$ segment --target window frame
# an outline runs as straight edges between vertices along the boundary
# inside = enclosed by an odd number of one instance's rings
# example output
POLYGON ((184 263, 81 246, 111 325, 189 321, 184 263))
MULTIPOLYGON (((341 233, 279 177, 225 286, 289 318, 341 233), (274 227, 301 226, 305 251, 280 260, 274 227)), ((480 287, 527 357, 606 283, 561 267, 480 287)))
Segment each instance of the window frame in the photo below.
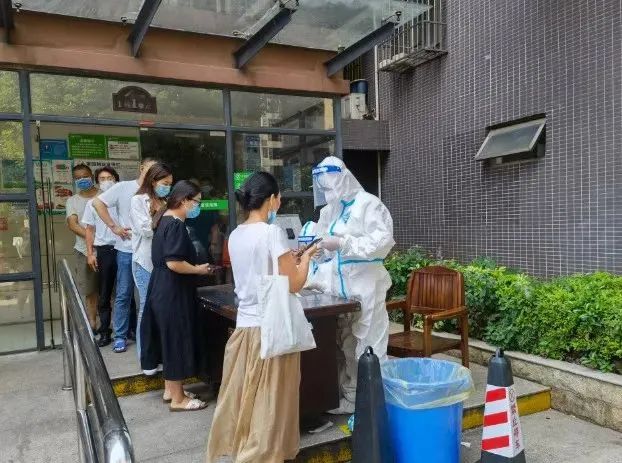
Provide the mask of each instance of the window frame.
POLYGON ((546 126, 546 117, 538 117, 538 118, 507 124, 500 127, 490 128, 487 135, 474 158, 475 160, 482 161, 500 158, 534 152, 538 142, 543 134, 546 126), (500 134, 505 134, 513 131, 532 126, 538 126, 526 149, 522 148, 504 152, 500 152, 492 154, 483 154, 484 150, 494 137, 500 134))

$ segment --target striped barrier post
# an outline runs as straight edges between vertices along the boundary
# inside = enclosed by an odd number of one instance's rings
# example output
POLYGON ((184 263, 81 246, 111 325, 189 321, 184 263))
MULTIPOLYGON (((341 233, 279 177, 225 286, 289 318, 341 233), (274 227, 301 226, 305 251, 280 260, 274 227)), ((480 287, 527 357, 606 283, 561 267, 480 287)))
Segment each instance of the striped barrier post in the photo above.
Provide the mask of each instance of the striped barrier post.
POLYGON ((502 349, 497 349, 489 364, 485 403, 481 458, 480 463, 525 463, 524 445, 517 404, 517 399, 510 362, 505 356, 502 349))

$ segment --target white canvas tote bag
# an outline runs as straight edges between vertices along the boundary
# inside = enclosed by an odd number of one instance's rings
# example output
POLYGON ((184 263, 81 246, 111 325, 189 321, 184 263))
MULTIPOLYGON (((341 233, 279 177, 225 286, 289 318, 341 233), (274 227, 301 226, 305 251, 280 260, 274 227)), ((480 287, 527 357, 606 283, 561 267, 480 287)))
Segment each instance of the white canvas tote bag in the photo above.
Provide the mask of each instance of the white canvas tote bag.
MULTIPOLYGON (((260 329, 261 337, 260 358, 267 359, 281 355, 313 349, 316 347, 311 325, 307 320, 300 302, 296 296, 290 293, 288 277, 279 275, 278 256, 271 255, 272 261, 272 274, 260 277, 257 285, 258 291, 258 302, 261 319, 260 329)), ((276 239, 274 226, 269 228, 267 247, 270 251, 275 248, 274 244, 276 239)))

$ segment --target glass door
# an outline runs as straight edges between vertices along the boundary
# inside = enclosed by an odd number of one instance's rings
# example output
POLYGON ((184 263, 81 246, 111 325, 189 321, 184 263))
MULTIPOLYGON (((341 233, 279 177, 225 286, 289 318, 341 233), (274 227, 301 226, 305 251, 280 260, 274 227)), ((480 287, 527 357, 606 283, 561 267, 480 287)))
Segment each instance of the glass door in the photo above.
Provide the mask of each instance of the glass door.
MULTIPOLYGON (((19 351, 37 348, 35 297, 33 276, 33 263, 31 250, 29 208, 27 192, 24 145, 21 121, 0 121, 0 353, 19 351)), ((0 109, 13 112, 19 111, 19 99, 17 89, 17 73, 0 72, 0 88, 9 95, 0 94, 0 109), (6 103, 14 106, 7 107, 6 103), (17 99, 17 106, 13 105, 17 99)))
POLYGON ((72 269, 76 257, 74 249, 76 236, 68 227, 66 217, 66 204, 69 197, 76 193, 73 183, 72 167, 79 164, 85 164, 94 172, 100 167, 109 165, 118 171, 122 181, 137 178, 139 166, 140 149, 138 128, 81 124, 55 123, 32 123, 31 130, 34 162, 34 175, 38 217, 43 289, 43 312, 45 339, 46 347, 61 343, 60 302, 58 272, 58 266, 65 258, 72 269))

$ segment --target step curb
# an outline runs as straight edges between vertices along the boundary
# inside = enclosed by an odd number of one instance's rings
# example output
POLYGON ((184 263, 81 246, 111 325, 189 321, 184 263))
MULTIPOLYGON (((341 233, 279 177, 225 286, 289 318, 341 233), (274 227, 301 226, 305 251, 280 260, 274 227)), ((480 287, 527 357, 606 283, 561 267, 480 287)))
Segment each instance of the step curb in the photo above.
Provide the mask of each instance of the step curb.
MULTIPOLYGON (((622 375, 599 372, 580 365, 576 365, 561 361, 548 359, 520 352, 506 351, 505 356, 511 360, 514 376, 519 377, 551 388, 551 405, 553 409, 581 418, 601 426, 622 432, 622 375)), ((469 356, 471 362, 486 366, 490 357, 495 351, 495 347, 481 341, 469 340, 469 356)), ((460 353, 456 351, 448 351, 448 355, 460 358, 460 353)), ((445 333, 438 333, 439 336, 455 336, 445 333)))
MULTIPOLYGON (((351 436, 346 427, 341 429, 344 434, 343 438, 330 442, 303 449, 296 459, 294 463, 346 463, 352 461, 351 436)), ((164 383, 161 373, 150 377, 141 373, 125 377, 112 378, 113 389, 118 397, 140 394, 151 391, 163 389, 164 383)), ((517 398, 519 413, 523 416, 545 411, 551 408, 551 390, 548 388, 541 391, 525 394, 517 398)), ((464 409, 463 416, 463 431, 482 426, 484 413, 484 404, 479 404, 464 409)), ((190 384, 200 382, 196 377, 184 382, 190 384)))
MULTIPOLYGON (((514 376, 522 378, 551 388, 551 405, 553 409, 591 422, 598 425, 622 432, 622 375, 597 371, 584 366, 515 351, 505 351, 505 356, 511 360, 514 376)), ((497 347, 476 339, 469 339, 469 358, 471 362, 485 366, 497 347)), ((451 339, 459 339, 458 335, 442 332, 434 332, 434 336, 445 337, 451 339)), ((403 329, 399 324, 391 323, 391 332, 398 332, 403 329)), ((461 358, 460 351, 454 350, 445 353, 457 358, 461 358)))
MULTIPOLYGON (((164 380, 161 374, 157 374, 152 376, 148 376, 143 374, 139 374, 123 377, 114 378, 111 380, 116 397, 122 397, 140 394, 164 388, 164 380)), ((192 384, 197 383, 201 380, 197 378, 192 378, 184 381, 184 384, 192 384)))
MULTIPOLYGON (((344 432, 344 437, 339 440, 328 443, 321 444, 302 450, 294 463, 344 463, 352 461, 351 436, 344 432)), ((548 389, 543 391, 528 394, 518 397, 517 401, 520 416, 525 416, 545 411, 551 409, 551 391, 548 389)), ((464 431, 482 426, 484 414, 484 404, 470 407, 464 410, 463 415, 463 431, 464 431)))

